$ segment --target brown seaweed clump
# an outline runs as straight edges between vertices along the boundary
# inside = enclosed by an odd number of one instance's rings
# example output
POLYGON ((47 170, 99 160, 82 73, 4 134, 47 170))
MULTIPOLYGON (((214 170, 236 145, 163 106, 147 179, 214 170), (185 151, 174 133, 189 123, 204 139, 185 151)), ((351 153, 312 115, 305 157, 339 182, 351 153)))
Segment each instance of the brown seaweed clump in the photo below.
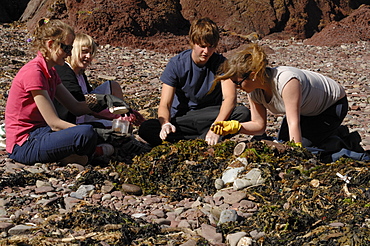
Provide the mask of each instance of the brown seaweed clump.
POLYGON ((351 159, 342 158, 336 162, 325 164, 319 162, 311 155, 304 149, 295 147, 288 143, 284 148, 268 148, 261 142, 257 144, 249 143, 242 155, 250 161, 256 161, 248 165, 260 168, 263 172, 266 182, 262 185, 244 188, 248 198, 259 206, 258 212, 238 222, 221 224, 218 228, 224 235, 240 231, 250 232, 254 231, 263 232, 263 236, 257 240, 257 245, 370 245, 370 181, 370 162, 355 161, 351 159))
POLYGON ((200 196, 212 195, 216 190, 214 186, 215 179, 219 177, 228 164, 230 158, 234 158, 232 155, 232 150, 235 145, 235 141, 227 141, 210 147, 204 140, 196 140, 180 141, 174 144, 166 143, 156 147, 149 153, 136 157, 131 165, 123 164, 115 167, 125 178, 124 182, 139 185, 144 193, 168 196, 172 200, 180 200, 186 198, 196 198, 200 196))

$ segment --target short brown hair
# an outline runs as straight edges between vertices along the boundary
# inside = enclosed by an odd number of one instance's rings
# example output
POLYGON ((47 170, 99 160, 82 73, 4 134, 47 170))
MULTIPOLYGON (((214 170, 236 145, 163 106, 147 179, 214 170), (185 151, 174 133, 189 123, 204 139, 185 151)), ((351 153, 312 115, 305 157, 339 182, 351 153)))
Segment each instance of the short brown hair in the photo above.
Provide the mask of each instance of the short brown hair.
POLYGON ((190 43, 192 47, 194 44, 211 46, 216 47, 218 44, 220 37, 219 30, 215 22, 214 22, 210 19, 206 17, 207 18, 202 18, 197 20, 193 22, 190 28, 189 35, 190 43))

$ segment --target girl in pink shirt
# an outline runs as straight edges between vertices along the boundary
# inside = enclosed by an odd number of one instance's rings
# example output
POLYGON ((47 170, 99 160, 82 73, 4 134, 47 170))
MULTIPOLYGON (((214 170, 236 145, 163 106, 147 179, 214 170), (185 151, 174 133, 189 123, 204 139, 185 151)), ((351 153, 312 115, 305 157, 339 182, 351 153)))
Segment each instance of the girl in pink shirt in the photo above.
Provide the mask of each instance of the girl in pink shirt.
POLYGON ((86 164, 96 149, 97 135, 92 126, 88 125, 76 125, 59 118, 52 102, 54 98, 64 105, 68 110, 76 115, 80 115, 92 113, 85 101, 80 102, 76 100, 61 82, 54 68, 55 65, 63 65, 67 57, 71 55, 72 46, 75 36, 73 29, 68 25, 59 20, 41 19, 34 33, 33 44, 38 56, 22 67, 14 79, 10 90, 5 112, 6 138, 6 149, 12 159, 18 162, 29 164, 60 161, 64 163, 75 163, 86 164))

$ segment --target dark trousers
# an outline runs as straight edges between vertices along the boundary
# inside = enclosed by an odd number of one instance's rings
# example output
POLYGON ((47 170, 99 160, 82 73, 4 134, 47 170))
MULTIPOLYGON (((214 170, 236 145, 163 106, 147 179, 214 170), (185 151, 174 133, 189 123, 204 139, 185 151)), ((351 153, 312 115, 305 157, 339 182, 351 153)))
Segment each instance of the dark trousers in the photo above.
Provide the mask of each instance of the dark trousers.
MULTIPOLYGON (((318 146, 336 131, 343 121, 348 111, 348 101, 346 96, 338 101, 333 105, 320 114, 316 116, 300 116, 300 122, 302 137, 303 137, 311 141, 313 146, 318 146)), ((287 121, 285 116, 278 135, 279 140, 287 141, 290 140, 288 126, 287 121)))
MULTIPOLYGON (((193 139, 204 139, 210 127, 218 115, 219 114, 220 106, 211 106, 202 109, 196 110, 192 110, 181 116, 172 118, 171 122, 176 128, 176 132, 168 134, 166 141, 171 142, 176 142, 180 140, 193 139)), ((161 130, 161 126, 158 119, 150 119, 141 124, 138 132, 140 137, 149 143, 153 147, 161 144, 162 140, 160 139, 159 134, 161 130)), ((249 109, 243 106, 237 106, 233 111, 228 120, 236 120, 242 122, 250 121, 251 118, 249 109)))

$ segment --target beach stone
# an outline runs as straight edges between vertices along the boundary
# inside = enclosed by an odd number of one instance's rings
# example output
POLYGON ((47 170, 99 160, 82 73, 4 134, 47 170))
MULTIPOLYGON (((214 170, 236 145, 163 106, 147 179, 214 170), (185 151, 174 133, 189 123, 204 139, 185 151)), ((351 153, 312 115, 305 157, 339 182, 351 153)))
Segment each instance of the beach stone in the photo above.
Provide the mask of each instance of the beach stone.
POLYGON ((55 190, 54 189, 54 188, 49 185, 50 186, 42 186, 38 188, 35 189, 35 193, 38 194, 47 193, 55 190))
POLYGON ((13 227, 8 230, 8 234, 11 235, 18 235, 27 234, 32 233, 30 232, 34 229, 38 229, 37 228, 36 226, 22 225, 17 225, 13 227))
POLYGON ((189 240, 182 244, 179 245, 181 246, 196 246, 197 245, 197 241, 196 241, 192 239, 189 240))
POLYGON ((10 228, 14 226, 14 224, 12 223, 0 222, 0 231, 3 232, 7 232, 10 228))
POLYGON ((130 184, 122 184, 121 189, 122 187, 122 191, 128 194, 135 195, 141 195, 142 193, 142 191, 140 187, 136 185, 130 184))
POLYGON ((177 227, 184 228, 191 228, 191 227, 187 220, 181 220, 177 226, 177 227))
POLYGON ((265 233, 263 232, 259 232, 256 230, 254 230, 250 232, 250 236, 255 240, 259 240, 258 239, 265 236, 265 233))
POLYGON ((246 198, 247 194, 243 191, 233 191, 224 196, 224 203, 230 204, 234 204, 246 198))
POLYGON ((241 238, 245 236, 246 235, 248 234, 245 232, 236 232, 238 233, 228 234, 226 237, 226 243, 227 241, 228 245, 233 246, 237 246, 237 244, 241 238))
POLYGON ((242 237, 237 244, 237 246, 252 246, 253 244, 253 240, 251 238, 247 237, 242 237))
POLYGON ((65 206, 66 210, 69 211, 71 210, 73 206, 74 206, 81 201, 79 200, 81 199, 77 199, 72 197, 66 197, 64 198, 65 206))
POLYGON ((76 192, 71 192, 70 195, 71 197, 79 199, 82 199, 88 196, 90 192, 94 190, 95 188, 95 186, 93 185, 81 185, 77 190, 76 192))
POLYGON ((152 214, 159 218, 163 218, 165 217, 165 213, 164 213, 163 209, 156 209, 152 211, 151 210, 151 214, 152 214))
POLYGON ((104 184, 101 188, 101 192, 104 193, 108 193, 110 192, 115 188, 113 183, 110 181, 106 180, 105 179, 104 184))
POLYGON ((237 221, 238 217, 237 211, 233 209, 227 209, 229 210, 224 210, 221 212, 219 220, 218 225, 220 225, 227 222, 233 222, 237 221))
POLYGON ((212 244, 215 244, 222 243, 222 235, 221 233, 217 233, 216 228, 210 225, 206 224, 202 224, 201 227, 201 236, 203 237, 212 244))
POLYGON ((123 194, 121 191, 115 191, 111 192, 111 195, 118 198, 123 198, 124 195, 123 194))
POLYGON ((5 209, 2 205, 0 208, 0 216, 6 216, 7 214, 7 212, 6 207, 5 209))
POLYGON ((111 194, 104 194, 101 199, 103 201, 111 200, 112 197, 111 194))
POLYGON ((162 218, 158 218, 160 219, 155 219, 154 222, 160 225, 171 225, 171 220, 162 218))
POLYGON ((332 227, 343 227, 344 225, 344 223, 339 222, 336 222, 328 224, 332 227))
POLYGON ((239 190, 249 186, 263 184, 264 182, 264 180, 261 175, 262 175, 262 171, 261 170, 257 168, 253 168, 245 175, 235 180, 233 184, 233 188, 236 190, 239 190))

